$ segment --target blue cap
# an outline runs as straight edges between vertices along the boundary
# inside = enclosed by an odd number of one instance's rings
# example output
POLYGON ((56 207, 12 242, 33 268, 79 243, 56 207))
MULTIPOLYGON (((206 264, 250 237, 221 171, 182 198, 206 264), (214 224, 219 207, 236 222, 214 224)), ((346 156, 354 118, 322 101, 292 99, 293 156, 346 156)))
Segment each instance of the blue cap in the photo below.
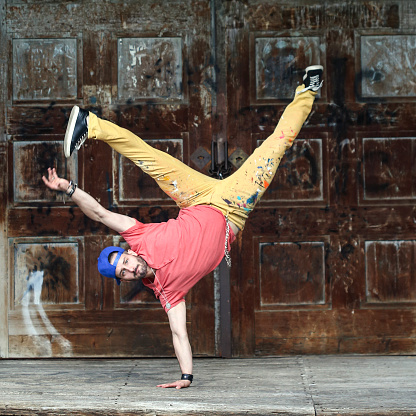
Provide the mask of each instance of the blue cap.
POLYGON ((106 277, 115 279, 118 285, 120 285, 120 279, 116 277, 115 270, 116 272, 116 267, 121 256, 121 255, 125 250, 119 247, 109 246, 102 250, 98 259, 98 269, 100 273, 106 277), (117 252, 117 255, 113 264, 110 264, 108 258, 113 252, 117 252))

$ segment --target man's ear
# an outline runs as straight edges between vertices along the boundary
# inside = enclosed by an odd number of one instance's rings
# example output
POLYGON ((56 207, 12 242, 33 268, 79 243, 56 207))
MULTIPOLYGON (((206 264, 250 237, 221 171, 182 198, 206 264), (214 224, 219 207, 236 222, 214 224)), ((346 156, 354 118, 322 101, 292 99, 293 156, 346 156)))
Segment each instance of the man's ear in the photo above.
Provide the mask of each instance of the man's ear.
POLYGON ((128 249, 127 254, 135 256, 137 256, 139 255, 130 249, 128 249))

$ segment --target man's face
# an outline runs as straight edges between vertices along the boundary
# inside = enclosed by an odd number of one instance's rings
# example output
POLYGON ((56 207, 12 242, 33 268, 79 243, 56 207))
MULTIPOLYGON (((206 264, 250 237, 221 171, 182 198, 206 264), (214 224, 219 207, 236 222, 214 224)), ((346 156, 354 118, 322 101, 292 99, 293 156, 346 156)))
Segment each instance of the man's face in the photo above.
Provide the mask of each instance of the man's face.
MULTIPOLYGON (((125 281, 139 280, 145 277, 151 271, 146 262, 139 256, 134 252, 128 249, 127 253, 125 252, 121 255, 116 267, 116 275, 120 280, 125 281)), ((111 263, 112 265, 114 260, 112 260, 111 263)))

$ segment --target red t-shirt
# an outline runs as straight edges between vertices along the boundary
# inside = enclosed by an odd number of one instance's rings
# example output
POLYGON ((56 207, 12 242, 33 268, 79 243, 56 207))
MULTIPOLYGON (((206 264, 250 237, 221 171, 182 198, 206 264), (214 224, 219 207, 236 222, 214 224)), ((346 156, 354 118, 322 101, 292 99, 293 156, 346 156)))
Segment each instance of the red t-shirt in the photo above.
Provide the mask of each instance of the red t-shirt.
MULTIPOLYGON (((143 279, 143 283, 152 289, 166 311, 166 298, 172 307, 183 301, 186 294, 199 280, 217 267, 224 256, 224 250, 226 227, 226 222, 223 214, 213 206, 199 205, 180 210, 178 217, 162 223, 156 223, 144 224, 136 220, 136 224, 121 234, 132 250, 144 259, 151 268, 155 269, 156 277, 152 283, 147 279, 143 279)), ((230 226, 229 245, 235 240, 235 236, 230 226)))

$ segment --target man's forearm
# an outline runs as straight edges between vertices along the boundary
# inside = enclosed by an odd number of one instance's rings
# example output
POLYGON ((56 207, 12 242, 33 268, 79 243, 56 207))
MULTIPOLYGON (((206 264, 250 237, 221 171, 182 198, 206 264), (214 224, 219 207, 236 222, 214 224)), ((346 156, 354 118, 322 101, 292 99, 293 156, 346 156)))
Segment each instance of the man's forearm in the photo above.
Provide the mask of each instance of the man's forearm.
POLYGON ((83 212, 86 215, 90 218, 95 221, 103 222, 102 217, 105 209, 92 197, 87 193, 78 187, 73 194, 72 199, 79 207, 83 212))
MULTIPOLYGON (((78 187, 77 187, 71 197, 72 201, 77 204, 79 208, 83 211, 83 213, 93 220, 96 221, 102 222, 102 215, 105 209, 92 197, 87 193, 78 187)), ((58 186, 59 190, 66 193, 68 189, 69 185, 69 181, 65 179, 61 178, 58 186)))
MULTIPOLYGON (((172 338, 176 356, 177 357, 182 374, 192 374, 193 369, 192 356, 192 352, 187 333, 186 320, 186 307, 185 302, 181 302, 168 311, 168 315, 170 326, 172 333, 172 338)), ((189 387, 192 381, 193 380, 188 378, 175 381, 176 382, 161 384, 157 387, 169 388, 176 387, 177 389, 189 387)))
POLYGON ((181 337, 173 334, 173 341, 176 357, 177 357, 182 374, 192 374, 193 368, 192 356, 192 352, 188 337, 189 336, 183 336, 181 337))

